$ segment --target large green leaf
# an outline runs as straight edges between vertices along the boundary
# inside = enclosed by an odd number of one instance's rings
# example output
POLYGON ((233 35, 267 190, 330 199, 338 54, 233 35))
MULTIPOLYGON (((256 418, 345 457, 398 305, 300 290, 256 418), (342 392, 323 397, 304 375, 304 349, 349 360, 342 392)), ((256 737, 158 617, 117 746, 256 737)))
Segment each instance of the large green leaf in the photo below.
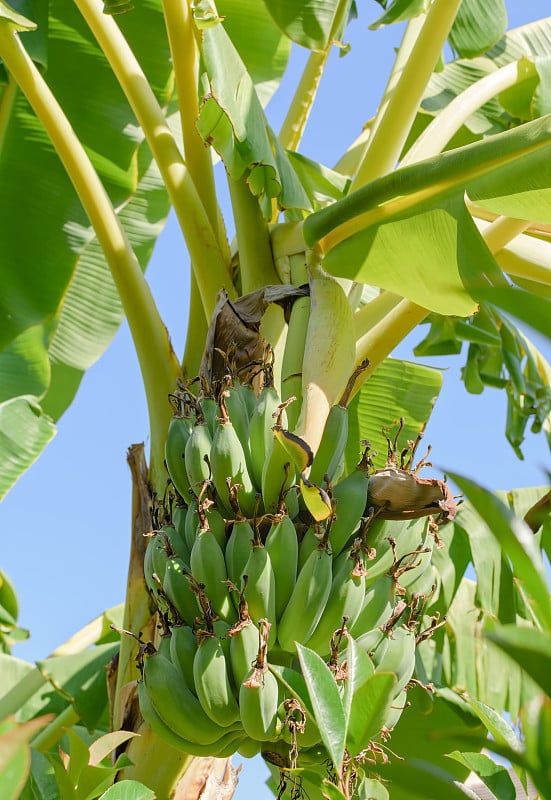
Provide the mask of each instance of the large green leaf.
POLYGON ((426 9, 427 4, 425 0, 393 0, 390 5, 382 4, 386 7, 384 13, 373 22, 369 26, 372 31, 386 25, 402 22, 410 19, 423 13, 426 9))
POLYGON ((401 442, 414 440, 427 422, 437 399, 442 385, 442 373, 438 370, 414 363, 389 358, 384 361, 367 380, 349 406, 349 432, 347 448, 345 456, 347 472, 351 472, 358 462, 361 449, 360 440, 367 439, 378 455, 373 462, 378 466, 384 466, 386 461, 387 443, 381 428, 395 425, 403 417, 405 421, 401 442))
POLYGON ((281 208, 310 209, 310 202, 277 138, 269 126, 251 78, 239 54, 220 22, 204 30, 202 52, 206 70, 205 79, 209 86, 205 89, 197 126, 202 138, 212 145, 222 158, 231 177, 236 180, 245 177, 251 191, 258 199, 266 218, 270 218, 272 213, 272 199, 276 198, 281 208))
POLYGON ((485 634, 489 639, 520 665, 546 693, 551 698, 551 641, 548 635, 535 629, 513 625, 490 627, 485 634))
POLYGON ((264 0, 265 5, 277 24, 291 40, 309 49, 316 50, 325 50, 331 43, 331 39, 338 39, 341 34, 348 17, 351 0, 307 0, 299 4, 292 0, 264 0))
POLYGON ((525 523, 517 518, 512 511, 490 492, 465 477, 450 473, 450 476, 466 494, 473 506, 487 524, 490 531, 499 542, 504 552, 510 560, 517 580, 531 603, 534 616, 547 631, 551 631, 551 604, 542 557, 531 531, 525 523))
POLYGON ((0 498, 4 495, 22 473, 31 466, 55 434, 55 428, 53 423, 43 412, 32 396, 22 396, 10 400, 0 405, 0 450, 2 457, 0 464, 0 498))
POLYGON ((458 54, 463 57, 471 58, 487 51, 500 40, 505 32, 507 24, 507 13, 504 0, 463 0, 453 24, 449 37, 449 43, 458 54))
POLYGON ((512 130, 404 168, 377 180, 328 207, 312 214, 304 223, 304 237, 310 246, 321 240, 326 251, 325 266, 331 274, 382 286, 440 313, 468 316, 475 308, 469 289, 500 280, 501 273, 477 232, 463 202, 464 191, 480 204, 496 212, 522 218, 547 221, 551 216, 551 117, 546 117, 512 130))

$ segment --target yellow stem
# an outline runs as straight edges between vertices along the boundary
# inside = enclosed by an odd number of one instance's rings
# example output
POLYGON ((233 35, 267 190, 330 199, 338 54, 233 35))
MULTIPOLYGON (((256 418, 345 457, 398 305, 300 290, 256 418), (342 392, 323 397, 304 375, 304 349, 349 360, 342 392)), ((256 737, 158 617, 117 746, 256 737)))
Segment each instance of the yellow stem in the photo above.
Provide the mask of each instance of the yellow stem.
POLYGON ((322 75, 330 52, 330 48, 321 52, 311 52, 279 133, 279 139, 282 146, 287 149, 297 150, 303 135, 317 92, 322 75))

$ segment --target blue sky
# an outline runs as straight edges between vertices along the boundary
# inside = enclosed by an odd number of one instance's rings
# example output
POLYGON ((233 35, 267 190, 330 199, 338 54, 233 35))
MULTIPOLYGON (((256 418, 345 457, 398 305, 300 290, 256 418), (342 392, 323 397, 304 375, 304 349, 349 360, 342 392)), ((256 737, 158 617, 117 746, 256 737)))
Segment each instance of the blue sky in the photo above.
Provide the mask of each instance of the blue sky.
MULTIPOLYGON (((130 444, 147 440, 147 415, 138 367, 127 328, 124 324, 107 353, 85 376, 75 402, 60 421, 58 435, 30 471, 22 477, 0 507, 2 538, 1 564, 14 581, 21 603, 20 624, 31 629, 31 640, 17 647, 14 654, 29 661, 45 656, 98 613, 123 601, 129 544, 131 487, 125 452, 130 444)), ((424 360, 446 370, 443 390, 424 439, 433 444, 433 462, 474 478, 491 490, 544 484, 548 455, 543 439, 528 434, 525 462, 520 462, 504 439, 505 396, 489 389, 480 396, 468 396, 459 380, 462 357, 424 360)), ((395 27, 365 34, 368 23, 378 14, 378 5, 359 3, 361 16, 350 28, 351 52, 343 59, 334 52, 300 151, 331 166, 376 110, 400 33, 395 27)), ((183 349, 186 328, 187 256, 172 215, 154 253, 147 276, 178 353, 183 349)), ((306 54, 294 50, 290 73, 268 111, 276 130, 306 54)), ((549 10, 548 0, 533 0, 523 3, 510 1, 510 26, 544 16, 549 10)), ((236 798, 267 796, 258 792, 259 770, 246 768, 236 798)), ((393 354, 411 359, 411 346, 423 337, 418 331, 393 354)), ((223 174, 219 165, 219 183, 223 186, 223 174)), ((549 359, 551 350, 544 345, 549 359)))

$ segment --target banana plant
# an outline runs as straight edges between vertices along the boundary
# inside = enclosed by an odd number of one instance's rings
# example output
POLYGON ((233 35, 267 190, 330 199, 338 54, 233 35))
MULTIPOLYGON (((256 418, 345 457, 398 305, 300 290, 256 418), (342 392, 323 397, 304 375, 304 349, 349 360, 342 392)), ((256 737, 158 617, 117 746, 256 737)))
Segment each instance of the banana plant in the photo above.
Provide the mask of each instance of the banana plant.
POLYGON ((416 450, 442 383, 439 370, 390 358, 395 347, 422 324, 416 354, 430 357, 468 349, 462 375, 467 392, 496 386, 507 393, 506 438, 520 457, 527 428, 551 441, 551 365, 525 332, 525 325, 550 336, 551 176, 551 17, 508 31, 505 0, 395 0, 382 3, 371 30, 402 22, 404 32, 377 111, 335 165, 322 165, 298 150, 330 55, 337 46, 345 56, 347 24, 360 12, 353 0, 297 4, 283 0, 150 0, 132 7, 130 0, 0 0, 0 185, 3 299, 0 309, 0 497, 40 455, 88 369, 104 352, 124 316, 128 322, 147 398, 150 452, 131 447, 133 531, 124 607, 108 612, 35 667, 12 658, 8 650, 19 636, 17 598, 7 576, 0 572, 3 689, 0 768, 12 797, 196 798, 209 769, 234 790, 231 754, 261 755, 270 767, 276 797, 391 798, 465 796, 462 785, 472 771, 500 798, 513 797, 510 773, 480 752, 484 746, 509 759, 523 781, 528 774, 542 796, 549 794, 549 755, 539 743, 549 726, 548 642, 551 614, 542 550, 549 556, 549 496, 546 486, 498 497, 458 475, 454 480, 468 500, 459 506, 444 479, 418 477, 427 457, 415 462, 416 450), (177 354, 144 274, 151 251, 172 207, 190 259, 186 346, 177 354), (271 124, 269 101, 283 79, 292 47, 307 49, 307 61, 278 133, 271 124), (427 751, 419 750, 421 726, 441 731, 427 751), (523 746, 503 721, 503 713, 522 721, 523 746), (221 180, 227 184, 230 210, 222 203, 221 180))

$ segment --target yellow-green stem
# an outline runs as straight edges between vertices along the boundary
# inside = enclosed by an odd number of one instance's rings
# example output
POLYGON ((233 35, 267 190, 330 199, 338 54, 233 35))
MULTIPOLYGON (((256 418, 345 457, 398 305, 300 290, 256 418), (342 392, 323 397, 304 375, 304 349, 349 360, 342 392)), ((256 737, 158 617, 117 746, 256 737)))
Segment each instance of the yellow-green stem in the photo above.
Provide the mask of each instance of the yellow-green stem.
POLYGON ((216 294, 223 285, 231 295, 228 265, 223 256, 216 237, 189 170, 186 165, 155 96, 139 64, 115 21, 111 16, 103 14, 101 0, 75 0, 109 62, 140 124, 160 170, 186 242, 192 262, 195 267, 205 313, 210 318, 214 308, 216 294))
POLYGON ((0 96, 0 153, 2 152, 8 125, 15 102, 17 91, 17 83, 9 76, 7 85, 4 87, 0 96))
MULTIPOLYGON (((462 0, 433 0, 420 28, 414 28, 417 35, 402 69, 394 72, 391 78, 392 84, 387 87, 384 101, 377 115, 373 131, 368 140, 363 158, 351 187, 351 192, 394 169, 413 123, 425 88, 437 62, 460 4, 462 0)), ((406 47, 410 49, 410 38, 406 47)))
POLYGON ((297 150, 303 135, 317 92, 318 88, 330 51, 311 52, 287 113, 279 133, 279 140, 284 149, 297 150))
POLYGON ((64 734, 66 729, 71 727, 79 721, 79 716, 71 704, 40 732, 31 742, 33 748, 40 752, 45 753, 51 749, 59 740, 64 734))
POLYGON ((375 298, 361 307, 354 315, 356 341, 360 341, 363 336, 367 334, 377 325, 382 322, 387 315, 393 311, 398 304, 402 301, 401 297, 389 291, 384 290, 375 298))
POLYGON ((526 220, 522 220, 508 217, 500 216, 484 229, 483 233, 483 237, 489 250, 494 254, 500 251, 509 242, 517 236, 522 233, 530 226, 531 222, 526 220))
POLYGON ((188 323, 185 350, 182 365, 183 376, 185 381, 191 380, 198 376, 208 329, 208 322, 205 316, 196 279, 192 269, 190 275, 190 287, 188 309, 188 323))
POLYGON ((401 161, 401 167, 439 154, 454 135, 468 119, 473 114, 486 103, 501 92, 510 87, 528 79, 526 72, 520 70, 520 62, 513 62, 484 77, 462 92, 444 109, 439 113, 418 138, 401 161))
POLYGON ((237 241, 239 253, 239 262, 241 281, 241 293, 246 294, 265 285, 279 283, 274 267, 268 226, 262 215, 258 202, 243 179, 235 180, 228 176, 230 195, 235 220, 237 241))
POLYGON ((211 149, 205 145, 198 132, 196 123, 199 113, 199 61, 200 55, 197 39, 198 33, 195 28, 188 0, 163 0, 163 7, 170 48, 178 98, 186 163, 225 260, 229 264, 230 256, 229 248, 216 195, 211 149))
POLYGON ((149 412, 151 435, 151 467, 161 483, 163 471, 164 443, 170 414, 166 396, 173 387, 179 369, 166 331, 143 273, 110 202, 106 192, 86 153, 56 99, 23 47, 17 34, 3 23, 0 27, 0 56, 25 95, 49 136, 64 166, 95 231, 112 273, 128 322, 141 369, 149 412))
POLYGON ((356 341, 356 365, 360 364, 365 358, 369 359, 369 367, 361 375, 361 380, 357 382, 353 395, 357 392, 363 383, 395 348, 430 312, 407 299, 401 299, 375 324, 356 341))

